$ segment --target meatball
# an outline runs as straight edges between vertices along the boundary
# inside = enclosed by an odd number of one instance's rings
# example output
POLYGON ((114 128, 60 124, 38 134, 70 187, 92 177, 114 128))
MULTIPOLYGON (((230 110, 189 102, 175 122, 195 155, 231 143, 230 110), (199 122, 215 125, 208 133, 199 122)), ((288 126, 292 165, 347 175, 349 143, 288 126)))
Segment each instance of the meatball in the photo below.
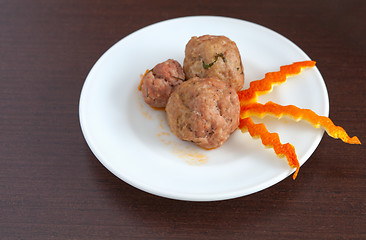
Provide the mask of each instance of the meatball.
POLYGON ((146 74, 142 80, 141 90, 145 102, 153 107, 161 108, 165 107, 169 97, 173 90, 185 80, 185 75, 181 66, 177 61, 170 59, 166 61, 156 65, 153 69, 146 74))
POLYGON ((192 37, 185 47, 185 57, 183 67, 187 80, 194 77, 209 78, 216 78, 226 82, 237 91, 242 89, 244 82, 244 71, 239 51, 235 43, 225 36, 218 36, 206 35, 198 37, 192 37))
POLYGON ((166 110, 167 120, 171 130, 177 137, 183 140, 190 141, 203 148, 210 149, 220 147, 228 138, 233 131, 238 127, 239 123, 240 105, 238 96, 235 90, 222 81, 214 78, 201 78, 195 77, 184 82, 179 86, 176 89, 171 95, 166 106, 166 110))

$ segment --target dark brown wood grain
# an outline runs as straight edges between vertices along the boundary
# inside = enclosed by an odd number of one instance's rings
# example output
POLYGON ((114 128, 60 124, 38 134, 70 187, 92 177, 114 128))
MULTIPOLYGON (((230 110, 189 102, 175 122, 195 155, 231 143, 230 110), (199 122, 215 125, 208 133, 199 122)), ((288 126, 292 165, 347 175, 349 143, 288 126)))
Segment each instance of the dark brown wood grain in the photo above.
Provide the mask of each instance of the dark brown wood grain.
POLYGON ((80 130, 78 108, 80 92, 86 76, 97 59, 112 45, 125 36, 147 25, 171 18, 194 15, 213 15, 233 17, 257 23, 280 33, 298 45, 315 61, 327 85, 330 102, 330 116, 335 123, 344 127, 352 135, 357 135, 362 142, 366 143, 366 106, 365 102, 366 60, 366 2, 362 0, 356 1, 311 0, 303 1, 235 1, 231 0, 223 1, 158 1, 40 0, 0 0, 0 228, 0 239, 361 239, 366 239, 366 172, 365 145, 353 146, 325 136, 314 153, 302 168, 296 182, 289 178, 265 190, 251 195, 231 200, 212 202, 193 202, 170 200, 140 191, 120 180, 102 166, 89 149, 80 130))

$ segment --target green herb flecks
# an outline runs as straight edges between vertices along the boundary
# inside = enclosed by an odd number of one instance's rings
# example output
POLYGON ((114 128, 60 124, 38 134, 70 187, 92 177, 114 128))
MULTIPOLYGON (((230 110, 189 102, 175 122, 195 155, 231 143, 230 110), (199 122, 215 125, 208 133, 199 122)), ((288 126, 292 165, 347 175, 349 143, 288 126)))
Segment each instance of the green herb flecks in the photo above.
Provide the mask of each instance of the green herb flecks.
POLYGON ((203 68, 206 69, 207 69, 213 66, 217 61, 220 56, 225 63, 226 61, 225 57, 223 53, 219 53, 221 54, 216 54, 215 59, 212 63, 206 64, 203 60, 203 68))
POLYGON ((173 78, 184 81, 185 79, 179 77, 173 76, 172 75, 173 78))

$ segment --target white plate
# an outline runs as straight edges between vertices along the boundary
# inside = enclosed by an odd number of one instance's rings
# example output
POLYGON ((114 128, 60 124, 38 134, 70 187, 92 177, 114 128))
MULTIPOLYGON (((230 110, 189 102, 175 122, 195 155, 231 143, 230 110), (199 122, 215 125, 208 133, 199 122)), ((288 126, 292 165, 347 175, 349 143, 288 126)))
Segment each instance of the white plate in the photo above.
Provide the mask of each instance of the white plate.
MULTIPOLYGON (((238 129, 223 146, 214 150, 204 150, 190 143, 181 141, 171 134, 167 125, 164 112, 152 109, 145 104, 138 89, 141 73, 170 57, 183 63, 185 45, 191 37, 205 34, 224 35, 236 42, 242 57, 246 77, 244 88, 249 87, 249 82, 263 78, 265 73, 279 70, 280 65, 286 65, 298 61, 309 60, 308 56, 298 47, 290 41, 277 33, 264 27, 246 21, 224 17, 198 16, 173 19, 148 26, 125 37, 109 49, 95 64, 87 77, 81 93, 79 110, 80 124, 87 143, 95 155, 103 165, 122 180, 146 192, 169 198, 194 201, 208 201, 228 199, 247 195, 264 189, 284 179, 292 173, 293 169, 288 166, 285 158, 278 158, 272 149, 265 149, 259 140, 252 139, 248 133, 243 134, 238 129)), ((277 86, 270 94, 259 97, 259 102, 273 101, 280 104, 293 104, 299 107, 311 109, 321 115, 328 116, 329 104, 326 86, 317 67, 305 70, 302 74, 288 79, 287 83, 277 86)), ((323 130, 316 129, 303 122, 295 123, 290 120, 267 117, 263 119, 254 119, 255 122, 264 122, 270 132, 279 132, 282 143, 289 142, 294 145, 301 165, 307 160, 317 147, 323 135, 323 130)), ((296 181, 301 181, 301 170, 296 181)))

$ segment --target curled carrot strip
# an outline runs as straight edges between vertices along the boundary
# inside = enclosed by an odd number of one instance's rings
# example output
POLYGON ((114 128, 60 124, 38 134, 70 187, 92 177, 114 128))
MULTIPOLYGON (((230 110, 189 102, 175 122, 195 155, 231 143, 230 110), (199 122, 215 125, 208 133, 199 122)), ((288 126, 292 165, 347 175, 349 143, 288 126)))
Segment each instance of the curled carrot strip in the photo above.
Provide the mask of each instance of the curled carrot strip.
POLYGON ((260 80, 254 81, 250 83, 250 87, 247 89, 239 91, 238 93, 241 105, 256 101, 258 95, 266 94, 272 91, 274 85, 278 85, 286 81, 287 77, 300 74, 303 68, 310 67, 314 67, 316 63, 315 61, 303 61, 301 62, 296 62, 290 65, 281 66, 279 71, 266 73, 264 78, 260 80))
POLYGON ((267 114, 273 115, 278 118, 280 118, 284 115, 290 117, 296 121, 304 120, 312 124, 316 128, 322 127, 326 131, 328 135, 334 138, 339 138, 343 141, 350 144, 361 144, 360 140, 355 136, 350 138, 346 132, 343 128, 339 126, 335 126, 333 122, 327 117, 317 115, 316 113, 309 109, 301 109, 293 105, 284 106, 271 102, 267 102, 266 104, 254 103, 249 104, 241 107, 241 118, 245 118, 249 116, 256 115, 254 116, 262 117, 267 114))
POLYGON ((142 90, 141 87, 142 89, 143 79, 150 70, 148 68, 142 76, 141 74, 141 78, 139 86, 138 85, 138 90, 141 91, 142 90))
POLYGON ((278 133, 269 133, 264 124, 255 124, 250 117, 246 118, 241 118, 239 126, 242 132, 248 131, 252 137, 260 137, 263 145, 268 147, 272 147, 277 155, 280 157, 286 156, 289 166, 296 168, 293 178, 295 180, 297 175, 299 171, 300 166, 296 155, 294 146, 289 143, 283 144, 280 141, 278 133))

